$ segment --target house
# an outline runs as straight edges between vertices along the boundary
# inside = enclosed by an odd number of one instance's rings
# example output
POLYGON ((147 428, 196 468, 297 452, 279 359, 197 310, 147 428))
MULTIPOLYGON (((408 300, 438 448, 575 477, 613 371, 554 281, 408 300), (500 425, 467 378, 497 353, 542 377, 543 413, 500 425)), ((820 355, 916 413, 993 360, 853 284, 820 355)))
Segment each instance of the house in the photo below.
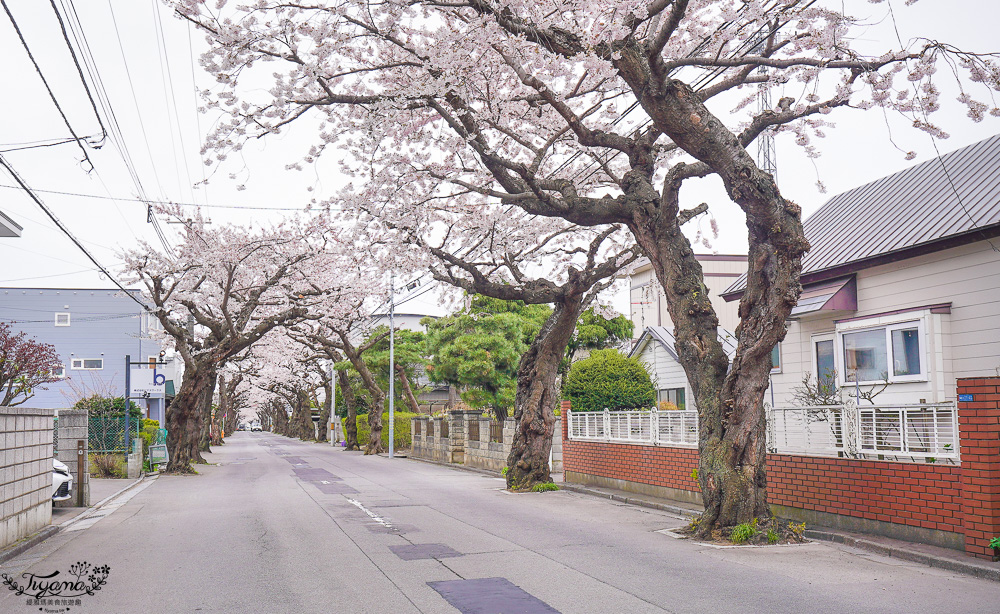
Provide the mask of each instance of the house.
MULTIPOLYGON (((673 327, 668 311, 666 299, 659 281, 656 277, 647 258, 642 258, 634 265, 629 273, 630 285, 630 316, 634 326, 634 335, 638 338, 648 327, 655 326, 662 327, 672 331, 673 327)), ((705 285, 709 292, 710 300, 719 318, 721 327, 733 332, 739 323, 738 304, 729 302, 720 295, 747 271, 747 255, 696 254, 696 258, 702 266, 705 285)))
MULTIPOLYGON (((159 325, 139 304, 118 290, 93 289, 0 288, 0 319, 10 325, 13 330, 23 332, 37 341, 53 345, 63 362, 53 366, 53 370, 61 379, 36 392, 28 403, 31 407, 57 409, 69 407, 80 398, 97 393, 110 396, 122 396, 125 391, 125 367, 126 355, 134 362, 152 365, 161 360, 161 344, 150 336, 150 328, 159 325)), ((164 421, 165 393, 153 392, 146 398, 132 399, 144 409, 148 417, 164 421)), ((139 380, 151 379, 142 367, 132 366, 133 390, 137 389, 139 380)), ((138 299, 140 291, 132 291, 138 299)))
POLYGON ((1 211, 0 212, 0 237, 10 238, 13 237, 20 237, 23 230, 21 226, 1 211))
MULTIPOLYGON (((678 361, 674 345, 673 327, 662 288, 647 258, 643 258, 630 270, 630 311, 636 337, 628 356, 637 358, 647 366, 657 392, 657 402, 669 402, 681 409, 695 409, 693 393, 682 367, 678 361)), ((731 333, 739 323, 738 303, 727 302, 720 294, 747 271, 747 256, 741 255, 697 254, 696 258, 702 266, 705 284, 710 294, 710 300, 720 320, 720 337, 727 355, 732 356, 735 351, 735 336, 731 333)))
MULTIPOLYGON (((876 404, 954 402, 957 379, 1000 375, 1000 139, 998 135, 835 196, 804 222, 805 234, 813 247, 803 259, 801 298, 788 319, 786 337, 777 348, 778 360, 771 378, 776 405, 789 405, 805 377, 836 387, 842 397, 874 396, 876 404)), ((722 295, 734 304, 742 296, 745 280, 742 276, 722 295)))
MULTIPOLYGON (((655 388, 657 405, 661 402, 670 402, 682 410, 696 410, 693 393, 683 368, 678 361, 673 331, 661 326, 649 326, 642 334, 632 347, 629 356, 637 358, 647 366, 655 388)), ((732 359, 736 349, 736 340, 733 334, 720 327, 719 338, 727 355, 732 359)))

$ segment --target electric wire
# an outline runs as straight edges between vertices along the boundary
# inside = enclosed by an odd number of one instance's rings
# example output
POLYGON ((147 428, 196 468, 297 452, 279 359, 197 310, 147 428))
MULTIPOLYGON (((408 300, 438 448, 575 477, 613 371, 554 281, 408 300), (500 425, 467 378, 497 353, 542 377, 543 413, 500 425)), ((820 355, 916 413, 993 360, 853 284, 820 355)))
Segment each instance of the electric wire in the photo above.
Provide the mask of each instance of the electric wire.
POLYGON ((57 8, 54 0, 49 0, 53 11, 59 23, 62 35, 71 56, 92 108, 100 126, 103 134, 106 135, 107 131, 104 125, 87 81, 84 76, 79 60, 67 33, 66 26, 61 14, 57 8))
POLYGON ((149 307, 135 296, 132 292, 123 285, 94 257, 32 190, 21 178, 15 170, 1 154, 0 163, 29 196, 59 228, 85 255, 101 272, 130 298, 149 312, 149 307))
MULTIPOLYGON (((140 202, 147 204, 170 206, 198 207, 224 209, 267 211, 288 211, 301 212, 305 211, 307 207, 258 207, 247 205, 204 204, 163 200, 156 200, 130 197, 106 196, 53 190, 37 189, 34 192, 103 200, 116 200, 140 202)), ((0 184, 0 188, 11 189, 21 189, 17 186, 0 184)))
POLYGON ((89 164, 91 169, 95 168, 90 158, 89 153, 83 144, 84 140, 77 135, 64 111, 42 71, 24 37, 18 24, 8 6, 6 0, 0 0, 0 5, 2 5, 7 15, 17 34, 19 39, 49 95, 51 99, 76 143, 82 152, 85 160, 89 164))

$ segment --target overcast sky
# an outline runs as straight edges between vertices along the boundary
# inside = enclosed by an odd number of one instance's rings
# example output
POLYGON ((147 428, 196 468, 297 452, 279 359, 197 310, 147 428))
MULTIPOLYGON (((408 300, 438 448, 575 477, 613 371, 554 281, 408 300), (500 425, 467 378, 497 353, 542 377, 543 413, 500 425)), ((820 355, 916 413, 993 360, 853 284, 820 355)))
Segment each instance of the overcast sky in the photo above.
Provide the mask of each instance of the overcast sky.
MULTIPOLYGON (((113 270, 119 263, 118 253, 144 239, 159 244, 138 198, 141 189, 149 199, 202 204, 215 221, 266 222, 284 213, 265 208, 297 209, 338 182, 323 170, 285 171, 283 165, 298 159, 312 141, 302 130, 248 145, 242 155, 212 175, 199 154, 201 136, 209 129, 210 118, 198 114, 195 88, 213 85, 197 66, 196 57, 205 44, 202 36, 174 17, 156 0, 77 0, 79 21, 123 138, 122 144, 108 139, 100 150, 87 148, 93 171, 75 144, 36 147, 71 136, 7 16, 0 13, 0 45, 4 96, 0 97, 0 152, 98 260, 113 270), (131 176, 125 160, 130 160, 139 184, 131 176), (210 175, 208 187, 192 187, 210 175)), ((832 116, 839 126, 818 144, 824 156, 812 162, 787 138, 777 139, 778 183, 785 195, 801 205, 807 216, 833 195, 936 155, 930 137, 878 112, 845 111, 832 116), (909 163, 888 141, 890 135, 902 151, 917 151, 917 159, 909 163), (822 195, 816 186, 819 177, 829 191, 822 195)), ((20 239, 0 239, 0 287, 112 287, 24 192, 6 187, 16 183, 0 168, 0 209, 25 228, 20 239)), ((6 0, 10 10, 73 130, 81 137, 101 132, 49 3, 39 0, 6 0)), ((902 0, 893 0, 898 30, 904 42, 917 37, 936 38, 980 53, 1000 51, 995 25, 1000 22, 1000 5, 993 0, 922 0, 907 8, 902 0)), ((746 239, 741 217, 711 180, 684 190, 689 202, 709 201, 722 232, 712 249, 720 253, 745 253, 746 239)), ((1000 120, 989 118, 977 125, 967 119, 950 91, 935 119, 952 137, 937 144, 942 154, 1000 132, 1000 120)), ((886 4, 873 5, 863 0, 846 0, 848 10, 873 22, 862 42, 875 50, 898 46, 886 4)), ((400 311, 437 313, 429 292, 400 311)), ((160 218, 170 240, 180 227, 160 218)), ((627 296, 617 296, 613 304, 627 311, 627 296)))

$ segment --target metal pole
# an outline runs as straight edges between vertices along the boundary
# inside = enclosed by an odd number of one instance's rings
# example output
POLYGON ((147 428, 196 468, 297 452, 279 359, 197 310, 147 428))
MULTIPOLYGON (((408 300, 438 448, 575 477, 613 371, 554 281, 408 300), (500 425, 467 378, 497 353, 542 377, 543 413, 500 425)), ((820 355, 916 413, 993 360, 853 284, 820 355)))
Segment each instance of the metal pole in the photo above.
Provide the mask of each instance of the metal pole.
POLYGON ((331 362, 329 371, 331 380, 331 392, 332 396, 331 403, 331 414, 330 418, 331 422, 329 438, 331 442, 331 445, 336 445, 339 441, 334 441, 336 438, 335 433, 336 435, 337 430, 335 425, 339 423, 339 419, 336 414, 336 374, 333 368, 333 363, 331 362))
POLYGON ((130 410, 130 368, 131 364, 130 355, 126 355, 125 360, 125 393, 124 397, 125 425, 126 427, 125 432, 126 454, 131 453, 130 442, 130 410))
POLYGON ((394 274, 391 273, 389 322, 390 330, 389 341, 390 339, 389 360, 389 428, 388 447, 389 458, 394 458, 394 350, 394 274))

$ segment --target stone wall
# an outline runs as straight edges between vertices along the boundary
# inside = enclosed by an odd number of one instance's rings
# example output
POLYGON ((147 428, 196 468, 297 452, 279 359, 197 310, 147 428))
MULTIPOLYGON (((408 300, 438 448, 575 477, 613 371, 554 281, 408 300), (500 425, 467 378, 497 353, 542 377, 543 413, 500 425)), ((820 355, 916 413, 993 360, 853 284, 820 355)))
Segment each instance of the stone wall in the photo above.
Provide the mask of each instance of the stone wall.
POLYGON ((13 407, 0 407, 0 503, 0 549, 36 532, 51 522, 53 435, 54 410, 13 407))
MULTIPOLYGON (((459 464, 499 472, 506 466, 515 430, 515 422, 511 417, 504 422, 502 442, 491 441, 491 421, 483 416, 479 410, 451 411, 446 418, 415 417, 412 422, 412 443, 410 453, 412 457, 459 464), (447 424, 448 436, 442 436, 442 430, 447 424)), ((556 417, 552 448, 551 469, 553 473, 562 472, 562 436, 561 417, 556 417)))
POLYGON ((90 505, 90 493, 89 472, 87 464, 88 454, 88 415, 87 410, 77 409, 60 409, 56 427, 58 446, 55 457, 67 465, 73 478, 73 498, 65 501, 56 502, 55 505, 62 507, 82 507, 90 505), (78 454, 78 443, 83 442, 83 455, 78 454))

